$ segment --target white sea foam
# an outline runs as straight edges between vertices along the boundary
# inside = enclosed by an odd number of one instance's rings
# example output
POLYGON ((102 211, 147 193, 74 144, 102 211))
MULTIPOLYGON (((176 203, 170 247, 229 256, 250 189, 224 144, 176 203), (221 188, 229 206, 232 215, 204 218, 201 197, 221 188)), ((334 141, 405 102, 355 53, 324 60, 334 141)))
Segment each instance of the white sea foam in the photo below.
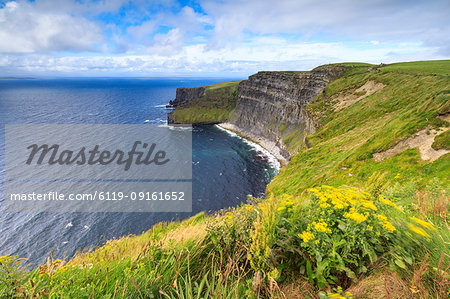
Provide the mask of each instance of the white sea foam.
POLYGON ((64 227, 68 228, 73 226, 72 222, 70 222, 64 227))
POLYGON ((192 126, 183 126, 175 125, 171 125, 166 122, 163 124, 158 125, 158 127, 166 127, 171 130, 186 130, 191 131, 193 130, 192 126))
POLYGON ((262 153, 268 160, 268 164, 275 168, 278 173, 280 171, 281 165, 277 158, 271 153, 260 145, 247 139, 242 137, 235 133, 218 125, 215 125, 216 127, 225 132, 229 134, 230 136, 235 137, 240 139, 245 143, 249 145, 255 149, 258 152, 262 153))

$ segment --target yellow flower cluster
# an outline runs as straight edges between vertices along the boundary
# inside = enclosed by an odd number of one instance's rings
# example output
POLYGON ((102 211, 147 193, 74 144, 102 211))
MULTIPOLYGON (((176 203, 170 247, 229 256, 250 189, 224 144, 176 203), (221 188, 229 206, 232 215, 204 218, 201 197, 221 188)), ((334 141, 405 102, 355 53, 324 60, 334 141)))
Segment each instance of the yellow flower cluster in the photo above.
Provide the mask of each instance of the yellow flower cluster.
POLYGON ((48 273, 50 276, 50 272, 51 272, 60 265, 61 261, 59 258, 51 263, 45 265, 41 265, 40 268, 39 277, 41 277, 48 273))
POLYGON ((378 209, 373 202, 374 201, 368 200, 361 200, 361 203, 363 207, 376 211, 378 210, 378 209))
POLYGON ((250 211, 253 210, 253 206, 248 204, 246 204, 245 207, 245 209, 250 211))
POLYGON ((319 200, 319 205, 321 208, 326 209, 332 206, 336 209, 343 209, 349 206, 362 206, 368 209, 376 211, 377 209, 376 205, 370 200, 365 199, 371 195, 355 188, 336 188, 331 186, 323 185, 321 189, 317 188, 312 188, 308 190, 315 194, 319 200))
POLYGON ((335 293, 328 292, 327 295, 328 298, 347 299, 351 299, 353 298, 353 294, 347 291, 348 292, 343 293, 342 289, 339 285, 338 290, 338 291, 339 292, 335 293))
POLYGON ((71 266, 67 265, 65 265, 63 266, 58 268, 57 271, 58 273, 62 273, 66 272, 69 268, 71 266))
MULTIPOLYGON (((311 240, 315 239, 315 235, 312 231, 313 227, 317 232, 330 233, 332 233, 331 229, 329 228, 327 223, 323 220, 325 219, 320 219, 320 221, 318 222, 312 222, 312 227, 311 224, 308 224, 307 230, 297 235, 306 243, 307 243, 311 240)), ((317 239, 316 243, 318 244, 319 242, 317 239)))
POLYGON ((368 219, 367 218, 365 215, 358 213, 356 209, 354 208, 350 208, 350 212, 349 213, 345 213, 344 216, 357 222, 360 223, 361 223, 368 219))
MULTIPOLYGON (((384 204, 395 208, 401 210, 396 204, 382 196, 377 200, 372 197, 369 193, 360 190, 356 188, 337 188, 330 186, 322 186, 314 188, 308 190, 316 195, 313 199, 317 205, 318 211, 321 219, 315 221, 319 222, 312 222, 312 229, 308 226, 307 230, 301 234, 302 239, 306 239, 311 240, 310 235, 305 235, 306 232, 313 234, 320 232, 331 233, 336 220, 343 216, 344 217, 359 224, 364 223, 367 231, 374 231, 378 236, 382 232, 378 231, 382 228, 389 233, 393 233, 396 229, 395 227, 380 210, 384 204)), ((421 225, 427 228, 428 223, 422 221, 421 225)))
POLYGON ((279 207, 277 209, 278 211, 282 211, 288 208, 292 207, 293 203, 293 196, 291 195, 285 194, 282 196, 282 200, 279 207))
POLYGON ((332 232, 330 228, 329 229, 327 223, 323 222, 313 222, 313 224, 315 228, 318 232, 323 232, 330 233, 332 232))
POLYGON ((377 217, 380 221, 383 227, 387 230, 392 233, 394 230, 395 232, 395 228, 392 223, 388 221, 386 216, 379 214, 381 215, 377 215, 377 217))
POLYGON ((305 231, 300 234, 297 235, 301 238, 302 238, 302 240, 306 243, 310 242, 309 241, 314 239, 315 238, 314 234, 308 231, 305 231))
POLYGON ((3 263, 7 263, 11 261, 12 259, 13 258, 9 255, 4 255, 6 256, 0 256, 0 264, 3 263))
POLYGON ((410 229, 412 231, 417 234, 421 235, 421 236, 429 238, 430 236, 425 230, 410 223, 409 222, 408 226, 410 229))
POLYGON ((0 261, 5 261, 10 259, 11 257, 8 255, 4 255, 6 256, 0 256, 0 261))
POLYGON ((349 292, 345 292, 345 296, 344 296, 339 293, 327 293, 328 298, 344 299, 353 298, 352 294, 349 292))
POLYGON ((431 223, 425 221, 415 217, 410 217, 410 218, 423 227, 428 229, 437 230, 431 223))
POLYGON ((257 207, 262 211, 264 211, 266 208, 265 204, 260 202, 261 203, 258 203, 257 207))

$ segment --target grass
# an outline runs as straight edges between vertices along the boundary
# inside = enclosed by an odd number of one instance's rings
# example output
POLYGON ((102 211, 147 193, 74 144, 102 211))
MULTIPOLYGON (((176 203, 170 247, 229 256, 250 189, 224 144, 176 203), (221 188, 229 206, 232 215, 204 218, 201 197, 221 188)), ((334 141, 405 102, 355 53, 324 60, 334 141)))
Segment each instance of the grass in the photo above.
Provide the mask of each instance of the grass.
MULTIPOLYGON (((407 74, 384 70, 370 71, 365 67, 356 67, 326 87, 326 97, 319 95, 316 100, 308 109, 311 114, 322 117, 320 121, 323 125, 322 129, 308 137, 312 149, 298 148, 299 152, 292 160, 268 186, 268 192, 276 194, 288 193, 293 194, 312 186, 325 183, 338 186, 343 184, 354 185, 366 181, 373 172, 387 172, 390 178, 394 178, 400 172, 402 181, 413 180, 422 184, 435 177, 443 180, 448 185, 448 155, 430 163, 421 160, 417 149, 408 150, 382 162, 375 162, 372 158, 373 154, 388 149, 401 140, 428 126, 436 128, 449 125, 437 116, 449 112, 449 79, 445 76, 433 76, 425 74, 407 74), (386 87, 374 94, 340 111, 333 111, 333 100, 343 92, 351 92, 369 80, 385 83, 386 87)), ((436 138, 436 144, 444 144, 448 137, 448 132, 436 138)), ((450 69, 450 60, 443 62, 450 69)), ((426 63, 423 69, 428 70, 426 63)))
POLYGON ((449 60, 436 60, 434 61, 424 61, 410 62, 396 63, 390 64, 381 68, 382 71, 389 72, 407 73, 416 74, 442 75, 446 76, 450 75, 449 60))
MULTIPOLYGON (((373 161, 372 154, 385 150, 422 129, 444 127, 450 125, 437 116, 449 113, 449 78, 441 70, 449 69, 450 61, 442 61, 438 66, 433 62, 394 64, 370 70, 368 64, 348 63, 349 71, 326 87, 326 93, 318 96, 307 110, 324 125, 314 134, 307 136, 311 149, 303 146, 304 135, 301 127, 291 132, 283 123, 278 125, 279 130, 286 132, 285 141, 295 153, 290 162, 268 186, 265 199, 249 197, 247 203, 212 215, 201 213, 183 222, 161 223, 138 236, 132 235, 109 241, 94 250, 80 253, 69 261, 58 261, 50 257, 47 263, 35 269, 23 270, 17 257, 0 257, 0 297, 55 298, 303 298, 372 298, 377 296, 395 298, 445 298, 449 296, 450 282, 449 178, 450 160, 447 154, 432 162, 422 160, 416 148, 409 149, 381 162, 373 161), (333 102, 343 93, 352 93, 370 79, 386 85, 383 89, 340 111, 333 111, 333 102)), ((234 82, 208 87, 204 99, 218 99, 234 93, 238 84, 234 82)), ((435 138, 434 148, 448 148, 448 131, 435 138)), ((202 118, 214 117, 210 104, 203 103, 206 115, 202 118)))
POLYGON ((447 130, 447 131, 435 137, 435 139, 432 145, 433 149, 437 150, 441 149, 445 149, 450 150, 450 130, 447 130))
POLYGON ((191 102, 186 106, 179 107, 172 112, 172 117, 175 122, 180 123, 211 123, 224 122, 230 119, 230 116, 236 105, 237 101, 237 88, 240 81, 230 81, 207 86, 206 86, 204 95, 199 99, 191 102))

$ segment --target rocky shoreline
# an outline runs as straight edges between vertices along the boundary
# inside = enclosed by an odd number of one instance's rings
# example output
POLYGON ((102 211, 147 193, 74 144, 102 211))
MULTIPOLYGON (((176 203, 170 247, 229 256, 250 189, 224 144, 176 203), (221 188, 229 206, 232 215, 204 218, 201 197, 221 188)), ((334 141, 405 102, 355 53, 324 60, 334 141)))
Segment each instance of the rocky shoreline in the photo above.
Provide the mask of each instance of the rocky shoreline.
POLYGON ((256 143, 266 150, 276 158, 280 163, 282 167, 287 165, 289 163, 289 159, 288 159, 282 154, 283 150, 274 142, 270 140, 260 136, 255 135, 250 132, 245 131, 235 125, 231 123, 221 123, 216 125, 218 126, 235 133, 243 138, 244 138, 256 143))

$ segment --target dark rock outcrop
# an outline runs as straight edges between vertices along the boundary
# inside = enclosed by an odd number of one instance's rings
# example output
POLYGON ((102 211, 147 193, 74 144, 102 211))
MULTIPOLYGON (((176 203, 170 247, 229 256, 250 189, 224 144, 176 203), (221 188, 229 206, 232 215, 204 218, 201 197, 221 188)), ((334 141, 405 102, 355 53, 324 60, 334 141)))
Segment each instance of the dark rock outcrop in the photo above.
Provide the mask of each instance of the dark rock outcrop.
POLYGON ((182 88, 177 88, 176 93, 176 97, 174 100, 170 101, 168 107, 172 107, 174 108, 187 103, 194 100, 198 99, 204 95, 205 91, 205 87, 193 87, 189 88, 181 87, 182 88))
POLYGON ((290 158, 289 150, 282 140, 294 130, 301 128, 308 133, 313 133, 319 125, 304 108, 312 99, 322 92, 327 84, 338 77, 345 71, 345 67, 328 65, 316 68, 309 72, 298 73, 294 72, 258 72, 239 84, 238 93, 238 102, 232 117, 232 124, 240 129, 241 133, 248 136, 262 137, 273 142, 280 148, 283 155, 288 159, 290 158))

